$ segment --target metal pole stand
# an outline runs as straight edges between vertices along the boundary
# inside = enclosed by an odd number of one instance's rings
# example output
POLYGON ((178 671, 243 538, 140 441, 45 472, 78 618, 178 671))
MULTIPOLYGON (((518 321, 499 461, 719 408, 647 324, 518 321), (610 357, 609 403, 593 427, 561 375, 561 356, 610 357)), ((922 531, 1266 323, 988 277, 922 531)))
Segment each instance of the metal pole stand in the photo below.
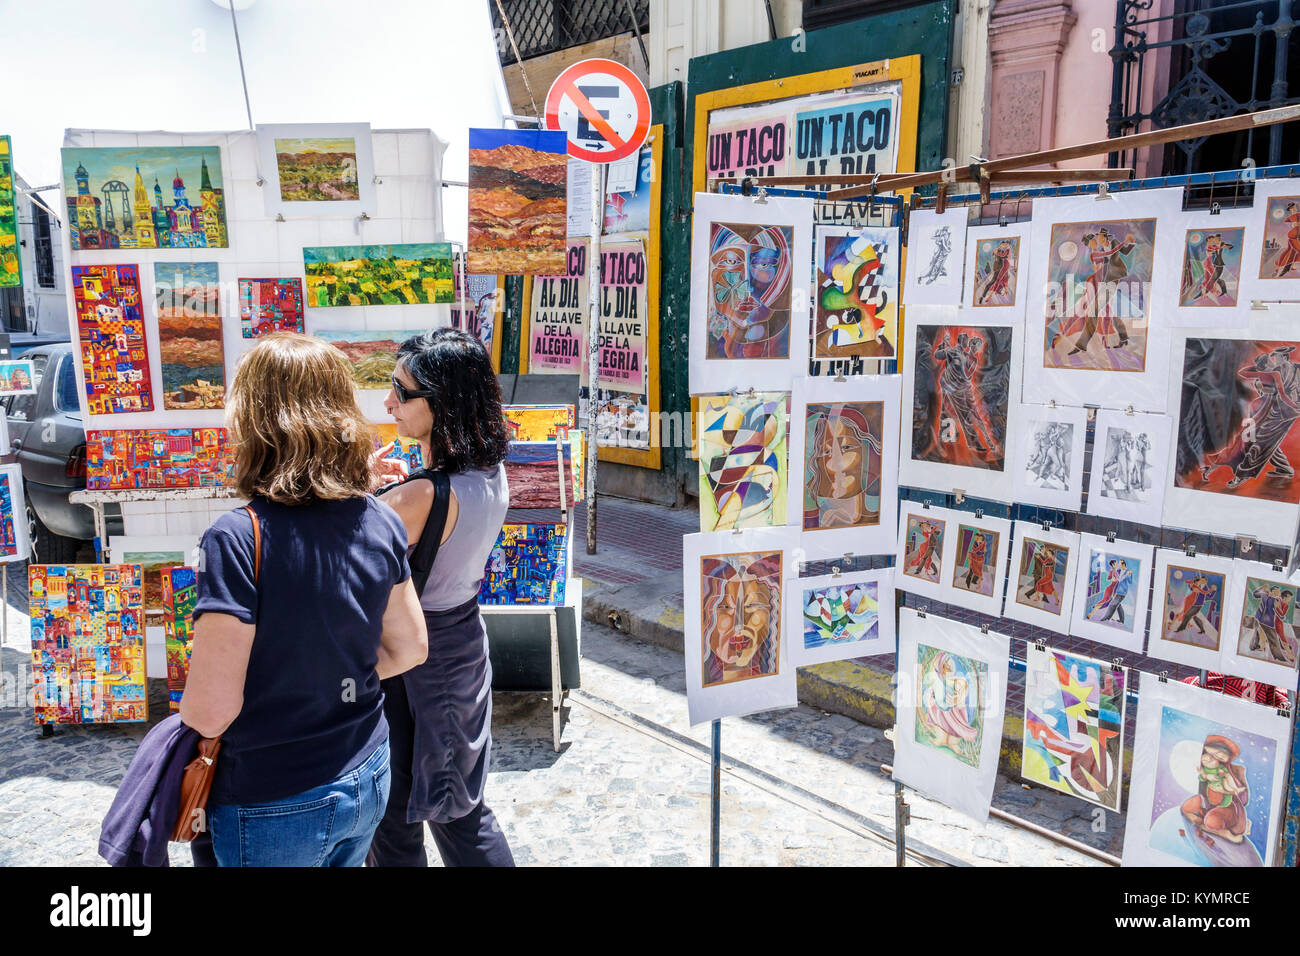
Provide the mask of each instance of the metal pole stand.
POLYGON ((720 788, 721 754, 720 746, 721 732, 721 720, 712 720, 711 777, 710 867, 720 867, 720 788))
POLYGON ((903 785, 895 780, 895 825, 896 867, 905 867, 906 849, 906 828, 910 823, 910 808, 905 799, 905 793, 903 785))
POLYGON ((596 484, 598 443, 596 433, 597 396, 601 331, 600 274, 599 266, 604 204, 604 186, 607 167, 603 164, 595 164, 592 173, 592 193, 591 234, 588 263, 588 376, 586 453, 587 459, 585 498, 587 507, 586 520, 586 545, 588 554, 597 554, 597 517, 596 484))

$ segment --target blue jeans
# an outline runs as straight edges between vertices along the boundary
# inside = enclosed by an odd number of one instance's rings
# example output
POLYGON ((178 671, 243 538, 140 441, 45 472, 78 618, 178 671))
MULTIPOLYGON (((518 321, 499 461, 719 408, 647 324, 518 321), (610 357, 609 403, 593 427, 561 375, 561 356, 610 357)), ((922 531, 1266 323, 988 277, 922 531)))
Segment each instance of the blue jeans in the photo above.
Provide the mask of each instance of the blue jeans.
POLYGON ((208 807, 208 821, 214 851, 220 866, 267 867, 362 867, 375 830, 384 816, 391 784, 389 747, 387 740, 356 768, 323 785, 277 801, 249 805, 227 804, 208 807))

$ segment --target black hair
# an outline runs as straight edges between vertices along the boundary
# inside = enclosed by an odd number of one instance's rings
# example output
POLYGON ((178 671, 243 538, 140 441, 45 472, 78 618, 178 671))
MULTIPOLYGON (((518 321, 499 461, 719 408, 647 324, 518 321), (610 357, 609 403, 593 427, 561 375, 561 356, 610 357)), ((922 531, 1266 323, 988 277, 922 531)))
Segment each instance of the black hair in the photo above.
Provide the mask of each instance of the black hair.
POLYGON ((429 443, 432 459, 428 466, 451 474, 474 468, 494 468, 505 459, 509 441, 503 415, 500 388, 487 353, 479 339, 461 330, 441 328, 409 338, 398 348, 398 360, 420 389, 434 394, 426 399, 434 416, 429 443))

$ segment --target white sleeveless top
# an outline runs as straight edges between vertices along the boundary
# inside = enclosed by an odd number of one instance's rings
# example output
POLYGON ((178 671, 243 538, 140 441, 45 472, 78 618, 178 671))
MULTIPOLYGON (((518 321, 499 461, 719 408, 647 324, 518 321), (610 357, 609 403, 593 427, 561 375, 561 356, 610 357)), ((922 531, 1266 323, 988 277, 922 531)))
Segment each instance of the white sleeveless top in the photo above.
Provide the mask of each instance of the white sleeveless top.
POLYGON ((445 611, 461 606, 478 595, 487 561, 497 540, 509 506, 509 496, 504 465, 498 465, 495 469, 471 470, 449 475, 450 485, 458 500, 458 516, 452 535, 442 543, 420 598, 421 608, 431 612, 445 611))

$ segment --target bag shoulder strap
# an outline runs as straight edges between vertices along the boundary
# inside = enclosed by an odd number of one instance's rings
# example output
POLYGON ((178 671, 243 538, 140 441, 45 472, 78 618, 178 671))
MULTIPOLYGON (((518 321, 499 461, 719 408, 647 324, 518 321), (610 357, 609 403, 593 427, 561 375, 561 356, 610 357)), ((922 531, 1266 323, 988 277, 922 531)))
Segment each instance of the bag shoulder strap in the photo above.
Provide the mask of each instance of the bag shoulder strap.
POLYGON ((245 505, 243 510, 247 511, 252 521, 252 526, 254 542, 254 585, 257 585, 260 575, 261 549, 261 538, 259 518, 251 505, 245 505))
POLYGON ((410 561, 413 582, 418 596, 422 594, 439 551, 449 509, 450 487, 450 477, 444 472, 421 469, 409 476, 408 481, 427 479, 434 483, 434 498, 425 525, 410 561))

